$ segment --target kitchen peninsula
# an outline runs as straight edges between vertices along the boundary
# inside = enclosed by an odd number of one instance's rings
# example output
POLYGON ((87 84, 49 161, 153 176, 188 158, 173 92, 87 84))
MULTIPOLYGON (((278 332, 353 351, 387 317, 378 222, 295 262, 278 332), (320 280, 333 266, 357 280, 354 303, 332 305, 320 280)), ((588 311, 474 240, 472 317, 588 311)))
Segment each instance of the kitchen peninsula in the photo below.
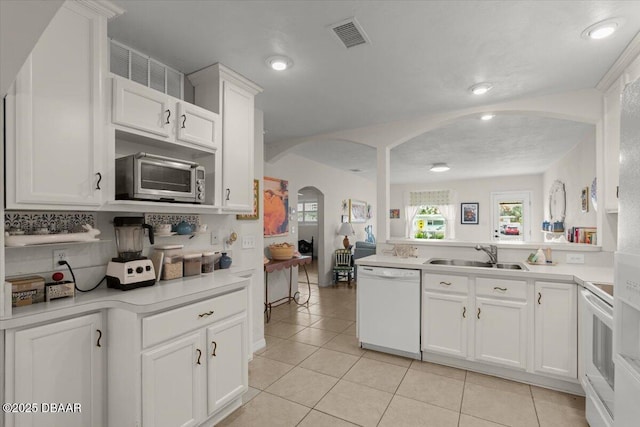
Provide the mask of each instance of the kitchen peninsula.
MULTIPOLYGON (((421 274, 421 324, 420 341, 423 360, 480 372, 578 394, 583 394, 578 377, 578 288, 587 281, 613 283, 613 266, 590 266, 570 264, 544 265, 523 264, 523 270, 480 267, 430 264, 434 257, 413 257, 405 258, 383 255, 373 255, 355 261, 359 268, 378 267, 397 269, 419 270, 421 274)), ((367 281, 359 282, 359 292, 367 292, 367 281)), ((398 354, 394 349, 375 349, 398 354)), ((389 287, 395 283, 389 280, 389 287)))

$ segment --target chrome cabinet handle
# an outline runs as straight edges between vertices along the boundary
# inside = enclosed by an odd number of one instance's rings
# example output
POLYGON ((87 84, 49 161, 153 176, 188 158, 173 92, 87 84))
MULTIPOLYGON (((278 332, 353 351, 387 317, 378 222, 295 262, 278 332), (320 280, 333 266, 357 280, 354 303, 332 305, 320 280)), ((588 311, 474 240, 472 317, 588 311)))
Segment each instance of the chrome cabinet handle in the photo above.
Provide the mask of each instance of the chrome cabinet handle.
POLYGON ((201 361, 200 361, 202 353, 200 349, 196 349, 196 350, 198 354, 197 360, 196 363, 197 365, 201 365, 201 361))
POLYGON ((97 347, 101 347, 101 345, 102 331, 99 329, 95 330, 98 332, 98 338, 96 344, 97 347))
POLYGON ((537 301, 540 306, 541 303, 541 294, 542 293, 538 292, 538 299, 537 301))
POLYGON ((97 183, 96 184, 96 190, 101 190, 100 183, 102 179, 102 176, 100 172, 98 172, 94 175, 97 175, 98 179, 97 183))
POLYGON ((170 124, 170 120, 171 112, 168 108, 165 112, 167 113, 167 116, 165 124, 170 124))
POLYGON ((463 311, 462 316, 464 318, 466 318, 466 307, 463 307, 463 311))
POLYGON ((203 318, 201 317, 206 317, 211 315, 215 313, 214 312, 212 309, 211 311, 199 314, 198 317, 203 318))
POLYGON ((477 317, 477 319, 480 319, 481 310, 482 309, 478 308, 477 317))
POLYGON ((181 128, 185 129, 183 128, 185 128, 186 118, 187 118, 185 114, 184 113, 181 117, 183 118, 183 120, 181 128))
POLYGON ((216 355, 217 343, 214 341, 212 341, 212 357, 216 357, 216 355))
POLYGON ((443 285, 450 286, 451 284, 452 283, 448 282, 441 281, 440 284, 443 285))
POLYGON ((506 292, 507 290, 507 288, 497 287, 492 288, 495 290, 503 291, 501 292, 506 292))

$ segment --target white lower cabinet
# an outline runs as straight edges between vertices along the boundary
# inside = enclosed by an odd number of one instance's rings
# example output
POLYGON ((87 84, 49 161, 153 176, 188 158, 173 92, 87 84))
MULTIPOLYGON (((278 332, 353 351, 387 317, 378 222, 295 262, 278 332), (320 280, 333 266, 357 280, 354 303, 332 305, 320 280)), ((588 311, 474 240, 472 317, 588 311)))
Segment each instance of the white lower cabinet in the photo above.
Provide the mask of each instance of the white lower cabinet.
POLYGON ((208 399, 207 406, 208 410, 207 415, 212 415, 234 399, 242 395, 248 388, 248 373, 247 322, 245 314, 215 324, 207 329, 207 393, 208 399))
POLYGON ((422 342, 422 350, 463 357, 467 357, 467 326, 471 311, 468 307, 468 296, 449 294, 437 292, 423 292, 422 342))
POLYGON ((527 341, 527 332, 528 328, 527 319, 526 302, 493 299, 489 298, 476 297, 475 344, 475 359, 521 369, 526 369, 527 341))
POLYGON ((109 376, 109 426, 165 427, 210 425, 217 422, 241 404, 241 396, 248 388, 248 324, 247 317, 248 297, 247 288, 232 292, 179 307, 144 316, 118 309, 109 310, 109 327, 122 332, 113 345, 109 358, 109 367, 122 367, 122 372, 109 376))
POLYGON ((536 372, 571 378, 577 378, 577 355, 578 351, 577 334, 577 289, 575 284, 569 283, 535 282, 535 301, 534 305, 535 323, 535 349, 534 366, 536 372))
POLYGON ((102 316, 99 312, 71 319, 15 331, 7 331, 5 370, 6 381, 5 402, 14 403, 31 403, 36 404, 37 413, 13 413, 5 412, 5 425, 38 427, 54 426, 77 427, 101 426, 105 425, 104 413, 106 340, 102 316), (76 411, 73 405, 62 413, 56 405, 61 403, 79 404, 76 411))
POLYGON ((200 333, 194 333, 142 353, 142 390, 143 396, 142 405, 144 426, 162 427, 187 426, 196 426, 202 414, 202 404, 204 372, 204 356, 202 352, 202 339, 200 333))

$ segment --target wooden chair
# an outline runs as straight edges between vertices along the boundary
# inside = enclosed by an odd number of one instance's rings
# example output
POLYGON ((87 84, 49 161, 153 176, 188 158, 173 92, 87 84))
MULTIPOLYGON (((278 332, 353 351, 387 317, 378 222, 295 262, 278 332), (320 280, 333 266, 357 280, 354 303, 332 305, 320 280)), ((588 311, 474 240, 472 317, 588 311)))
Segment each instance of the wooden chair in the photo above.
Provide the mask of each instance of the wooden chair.
POLYGON ((337 249, 335 252, 335 260, 334 264, 333 271, 334 284, 337 284, 341 277, 342 279, 346 278, 347 280, 348 286, 351 287, 351 282, 354 271, 354 268, 352 264, 352 259, 351 250, 347 249, 337 249))

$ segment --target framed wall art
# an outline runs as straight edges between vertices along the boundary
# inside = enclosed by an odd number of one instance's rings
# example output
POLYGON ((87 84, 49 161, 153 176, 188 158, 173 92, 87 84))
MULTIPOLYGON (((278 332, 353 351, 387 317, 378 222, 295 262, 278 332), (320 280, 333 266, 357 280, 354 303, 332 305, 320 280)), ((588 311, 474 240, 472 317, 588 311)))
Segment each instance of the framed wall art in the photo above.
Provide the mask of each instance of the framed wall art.
POLYGON ((479 203, 461 203, 461 224, 479 224, 478 219, 479 207, 479 203))
POLYGON ((349 223, 362 223, 366 222, 367 218, 367 203, 363 201, 354 200, 349 198, 349 223))
POLYGON ((389 218, 392 219, 399 219, 400 217, 400 209, 390 209, 390 213, 389 218))
POLYGON ((288 181, 270 177, 264 177, 264 204, 264 237, 271 237, 288 235, 289 228, 288 213, 288 181))
POLYGON ((259 180, 254 179, 253 186, 253 210, 251 214, 240 214, 236 215, 236 219, 241 220, 259 220, 259 180))
POLYGON ((585 213, 589 212, 589 195, 590 191, 589 187, 584 187, 581 192, 581 209, 582 213, 585 213))

